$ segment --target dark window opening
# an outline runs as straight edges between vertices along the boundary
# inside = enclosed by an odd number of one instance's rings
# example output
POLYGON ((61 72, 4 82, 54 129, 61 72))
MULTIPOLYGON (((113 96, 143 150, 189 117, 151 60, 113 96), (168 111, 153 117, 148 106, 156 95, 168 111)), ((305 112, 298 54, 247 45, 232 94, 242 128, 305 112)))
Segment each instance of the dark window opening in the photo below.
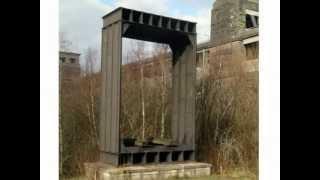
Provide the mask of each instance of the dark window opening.
POLYGON ((193 24, 188 24, 188 32, 192 32, 190 33, 197 31, 195 29, 195 25, 193 24))
POLYGON ((150 19, 150 15, 148 14, 143 14, 143 23, 145 24, 149 24, 150 19))
POLYGON ((147 163, 155 163, 156 161, 157 153, 147 153, 146 158, 147 163))
POLYGON ((183 154, 185 162, 186 161, 192 160, 193 152, 194 151, 185 151, 183 154))
POLYGON ((177 20, 172 20, 171 25, 171 29, 172 29, 176 30, 177 22, 178 24, 177 20))
POLYGON ((133 21, 139 23, 139 20, 141 13, 134 11, 133 12, 133 21))
POLYGON ((208 62, 209 60, 210 53, 209 50, 206 50, 205 53, 205 62, 204 63, 208 62))
POLYGON ((133 164, 139 164, 143 162, 143 157, 144 159, 145 154, 141 153, 137 154, 133 154, 133 164))
POLYGON ((253 28, 258 27, 259 23, 258 20, 259 22, 259 17, 257 16, 255 16, 247 14, 246 17, 246 28, 253 28))
POLYGON ((168 160, 169 152, 160 152, 159 158, 159 162, 161 163, 169 161, 168 160))
POLYGON ((76 61, 76 59, 72 58, 70 58, 70 63, 74 64, 76 61))
POLYGON ((254 43, 246 44, 245 46, 246 50, 246 54, 247 60, 249 60, 258 59, 259 55, 259 46, 258 42, 256 42, 254 43))
POLYGON ((130 164, 131 163, 131 159, 132 155, 130 154, 123 154, 120 159, 122 165, 123 164, 130 164))
POLYGON ((255 20, 257 25, 259 25, 259 17, 258 16, 254 16, 255 20))
POLYGON ((210 54, 210 51, 208 50, 204 51, 206 52, 201 52, 197 53, 196 62, 197 67, 200 68, 204 68, 205 66, 208 62, 210 57, 209 58, 210 54))
POLYGON ((65 63, 65 57, 61 57, 60 59, 62 63, 65 63))
POLYGON ((169 19, 165 18, 164 18, 163 18, 162 22, 162 26, 165 28, 170 28, 168 27, 169 19))
POLYGON ((251 21, 251 16, 250 15, 246 15, 246 28, 250 28, 254 27, 253 24, 252 19, 251 21))
POLYGON ((186 29, 186 24, 187 26, 186 22, 183 22, 183 20, 180 24, 180 29, 181 31, 185 31, 186 29))
POLYGON ((172 161, 175 162, 180 160, 180 157, 182 152, 173 152, 172 155, 172 161))
POLYGON ((156 16, 154 16, 152 20, 152 25, 154 26, 158 26, 159 25, 160 17, 156 16))
POLYGON ((132 13, 128 10, 124 10, 123 15, 123 19, 129 21, 130 19, 130 13, 132 13))
POLYGON ((202 53, 197 53, 196 64, 198 68, 201 68, 202 67, 203 57, 203 53, 201 52, 202 53))

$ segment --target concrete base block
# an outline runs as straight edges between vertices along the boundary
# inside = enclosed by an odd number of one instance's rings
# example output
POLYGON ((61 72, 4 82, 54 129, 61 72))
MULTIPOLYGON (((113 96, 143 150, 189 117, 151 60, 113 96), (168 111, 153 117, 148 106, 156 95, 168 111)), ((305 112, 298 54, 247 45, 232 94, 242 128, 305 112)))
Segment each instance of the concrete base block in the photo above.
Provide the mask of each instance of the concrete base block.
POLYGON ((163 180, 173 178, 181 178, 202 177, 211 175, 211 166, 210 164, 194 162, 187 162, 183 163, 173 163, 167 164, 149 165, 137 166, 115 167, 107 164, 97 163, 85 163, 86 173, 86 177, 90 180, 163 180))

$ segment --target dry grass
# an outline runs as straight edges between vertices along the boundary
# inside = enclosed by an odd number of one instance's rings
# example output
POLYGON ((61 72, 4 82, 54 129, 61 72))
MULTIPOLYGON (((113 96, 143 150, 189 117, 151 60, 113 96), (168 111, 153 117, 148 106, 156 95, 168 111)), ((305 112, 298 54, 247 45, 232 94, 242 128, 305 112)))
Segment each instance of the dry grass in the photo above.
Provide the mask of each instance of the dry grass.
MULTIPOLYGON (((198 82, 197 89, 196 115, 197 129, 197 133, 198 157, 200 161, 207 162, 213 165, 214 171, 217 175, 206 179, 252 179, 257 179, 258 167, 258 74, 247 74, 243 73, 236 61, 231 67, 233 78, 225 79, 221 79, 221 73, 219 65, 212 64, 212 71, 208 72, 209 76, 198 82)), ((80 84, 69 93, 62 91, 62 99, 61 118, 63 134, 61 164, 62 170, 61 174, 68 176, 75 176, 83 174, 83 163, 97 159, 97 137, 96 126, 100 110, 99 105, 100 89, 100 74, 91 74, 81 79, 80 84)), ((133 82, 133 85, 128 84, 124 93, 122 105, 125 105, 121 112, 123 117, 122 121, 132 122, 131 125, 123 123, 127 129, 121 128, 124 134, 132 134, 139 137, 136 133, 126 133, 134 130, 141 133, 142 122, 139 117, 141 108, 139 101, 139 95, 136 100, 132 94, 139 94, 139 86, 135 87, 133 82), (125 113, 129 118, 123 118, 125 113), (139 105, 135 105, 137 101, 139 105)), ((162 113, 161 90, 146 89, 145 91, 146 127, 146 135, 151 135, 155 137, 160 136, 161 132, 161 125, 160 121, 162 113)), ((170 107, 166 106, 169 111, 165 113, 167 129, 170 129, 170 107)), ((67 180, 85 180, 80 178, 67 180)), ((169 93, 165 96, 169 97, 169 93)))
POLYGON ((198 157, 203 161, 213 164, 214 171, 222 175, 226 174, 230 171, 235 171, 240 168, 257 175, 258 163, 258 77, 258 73, 249 74, 242 71, 240 64, 241 62, 236 61, 228 64, 228 72, 233 75, 228 78, 223 77, 220 69, 221 65, 212 63, 207 76, 203 79, 198 87, 197 106, 197 131, 198 157))

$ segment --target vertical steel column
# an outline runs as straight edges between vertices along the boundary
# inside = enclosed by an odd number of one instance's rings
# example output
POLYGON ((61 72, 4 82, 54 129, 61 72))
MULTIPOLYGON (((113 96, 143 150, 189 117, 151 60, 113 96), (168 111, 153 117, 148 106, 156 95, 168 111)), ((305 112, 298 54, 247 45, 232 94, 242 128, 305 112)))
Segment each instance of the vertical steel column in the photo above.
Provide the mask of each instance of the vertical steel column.
MULTIPOLYGON (((109 162, 113 164, 119 164, 120 140, 119 136, 120 130, 119 122, 120 108, 120 77, 122 57, 122 21, 107 21, 112 23, 106 25, 103 30, 102 37, 102 81, 102 94, 101 107, 100 130, 100 135, 101 157, 102 161, 109 162)), ((108 18, 113 18, 112 16, 108 18)))
POLYGON ((173 102, 172 127, 172 135, 174 140, 178 143, 184 145, 194 145, 195 141, 195 120, 194 122, 195 114, 195 90, 196 68, 196 35, 188 35, 189 43, 186 47, 181 47, 176 50, 173 49, 174 54, 173 57, 174 64, 173 65, 173 102))

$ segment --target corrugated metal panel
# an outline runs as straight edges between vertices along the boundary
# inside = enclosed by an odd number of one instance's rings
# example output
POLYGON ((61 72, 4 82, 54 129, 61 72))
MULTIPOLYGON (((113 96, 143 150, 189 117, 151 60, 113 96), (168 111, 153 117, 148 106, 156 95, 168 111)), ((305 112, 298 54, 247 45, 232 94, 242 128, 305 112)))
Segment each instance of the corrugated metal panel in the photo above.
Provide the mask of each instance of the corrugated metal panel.
POLYGON ((119 122, 120 124, 120 90, 121 92, 120 85, 121 72, 122 56, 122 27, 121 22, 119 22, 114 25, 114 42, 113 44, 115 49, 113 51, 113 58, 114 62, 113 66, 114 70, 114 91, 113 98, 114 96, 113 108, 114 106, 113 116, 112 121, 113 119, 113 128, 112 130, 114 135, 112 139, 113 148, 111 152, 115 153, 119 153, 120 149, 120 141, 119 137, 120 129, 119 122))
POLYGON ((112 61, 112 51, 113 53, 112 44, 112 37, 113 39, 112 32, 112 28, 108 28, 107 31, 107 47, 106 52, 107 50, 106 59, 104 59, 107 63, 106 62, 107 80, 105 90, 107 95, 106 98, 107 103, 105 108, 106 112, 106 147, 105 152, 110 152, 111 150, 111 134, 112 132, 110 130, 112 126, 112 109, 109 107, 112 107, 112 80, 113 76, 112 67, 113 62, 112 61))
MULTIPOLYGON (((186 53, 188 53, 186 57, 187 59, 187 68, 186 66, 187 71, 186 76, 187 77, 186 84, 187 82, 186 88, 187 92, 186 97, 187 98, 186 105, 186 112, 187 116, 185 124, 186 124, 185 131, 187 140, 186 140, 188 145, 189 144, 194 145, 195 141, 195 92, 196 72, 196 54, 194 45, 189 45, 187 48, 186 53)), ((193 39, 194 43, 195 45, 196 41, 197 40, 193 39)))
POLYGON ((186 52, 185 51, 179 59, 178 58, 178 63, 180 67, 179 82, 179 95, 178 93, 179 99, 179 144, 185 144, 185 139, 186 133, 185 135, 185 130, 186 110, 186 98, 185 100, 186 94, 186 86, 185 88, 186 82, 186 75, 185 77, 186 69, 186 62, 187 60, 185 54, 186 56, 186 52))
MULTIPOLYGON (((106 147, 106 141, 105 137, 106 129, 106 113, 105 109, 106 105, 106 101, 102 100, 101 102, 100 100, 100 117, 99 130, 100 148, 101 151, 105 151, 106 147)), ((101 98, 104 99, 106 98, 106 94, 105 87, 107 79, 106 76, 106 69, 104 68, 102 68, 101 77, 102 75, 102 93, 101 98)), ((105 48, 106 42, 106 34, 105 36, 106 30, 102 30, 102 45, 101 43, 102 49, 102 58, 105 57, 105 52, 106 46, 105 48)), ((101 62, 101 67, 105 67, 106 65, 106 61, 102 59, 101 62)))
POLYGON ((120 79, 121 57, 121 49, 122 45, 121 30, 121 22, 116 22, 118 23, 113 24, 104 30, 103 36, 102 55, 102 67, 103 79, 102 108, 101 110, 106 113, 101 113, 101 126, 105 126, 100 128, 102 132, 101 144, 104 152, 117 153, 119 152, 119 125, 120 91, 120 79))
POLYGON ((179 85, 178 81, 179 77, 179 66, 177 65, 176 56, 177 56, 174 50, 173 52, 173 59, 174 65, 172 69, 172 113, 171 126, 172 136, 173 140, 177 142, 178 144, 179 124, 179 120, 178 122, 179 116, 179 110, 178 105, 179 95, 178 97, 179 91, 179 85))

